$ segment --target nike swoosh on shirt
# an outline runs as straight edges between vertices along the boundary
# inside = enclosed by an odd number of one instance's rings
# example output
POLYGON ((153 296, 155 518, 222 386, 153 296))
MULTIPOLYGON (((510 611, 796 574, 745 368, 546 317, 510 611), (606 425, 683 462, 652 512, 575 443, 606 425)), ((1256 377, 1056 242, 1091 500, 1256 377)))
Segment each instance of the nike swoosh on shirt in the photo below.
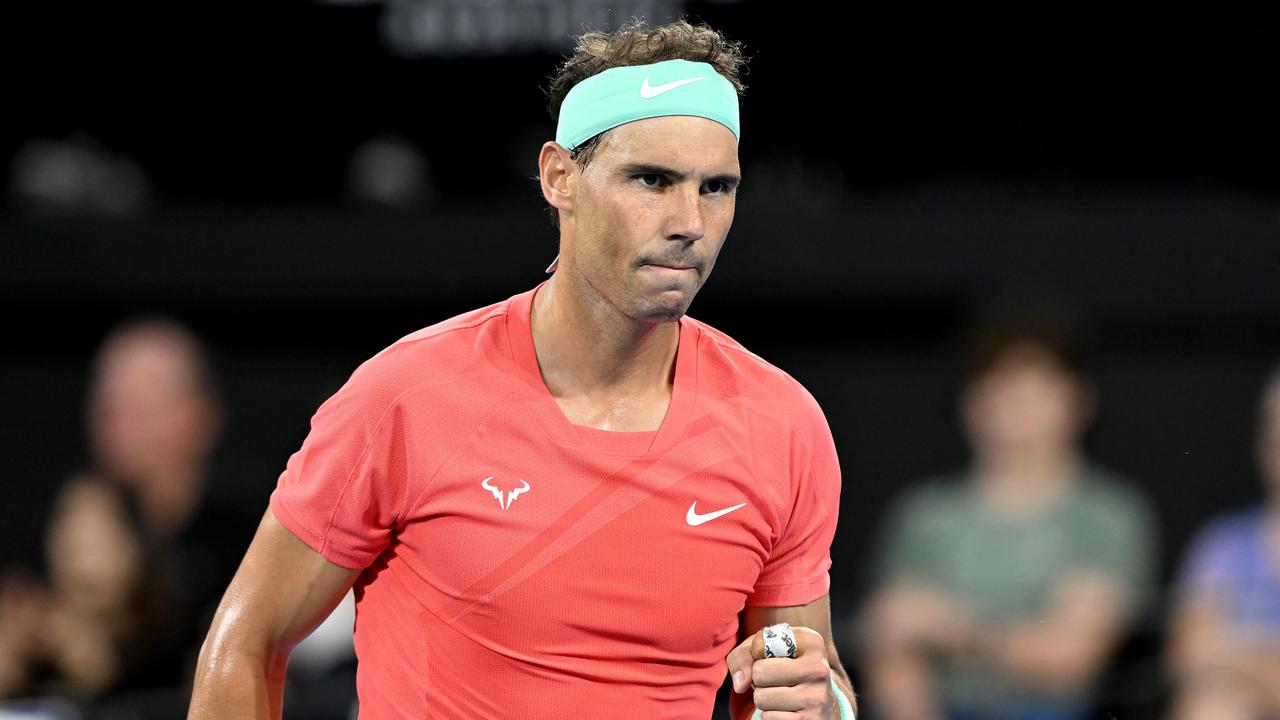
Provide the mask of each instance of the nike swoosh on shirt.
POLYGON ((707 79, 705 76, 703 77, 697 77, 674 81, 655 86, 650 86, 648 77, 645 78, 640 89, 640 96, 647 99, 655 97, 680 86, 701 80, 707 79))
POLYGON ((686 516, 686 522, 691 526, 697 526, 730 513, 745 506, 748 503, 743 503, 720 510, 705 514, 698 514, 696 511, 696 500, 690 507, 686 516))

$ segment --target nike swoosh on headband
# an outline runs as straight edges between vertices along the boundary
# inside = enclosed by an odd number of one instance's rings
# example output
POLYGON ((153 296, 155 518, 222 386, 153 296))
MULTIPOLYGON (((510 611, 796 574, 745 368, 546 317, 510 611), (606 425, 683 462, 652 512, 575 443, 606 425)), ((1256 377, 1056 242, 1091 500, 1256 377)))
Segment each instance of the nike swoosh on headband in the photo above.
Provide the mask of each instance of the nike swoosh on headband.
POLYGON ((586 78, 572 87, 561 104, 554 140, 570 153, 588 139, 600 133, 630 122, 654 117, 676 115, 702 117, 724 125, 740 140, 740 122, 736 88, 733 83, 708 63, 674 59, 649 64, 613 67, 586 78), (697 84, 676 92, 671 91, 687 84, 697 84))
POLYGON ((678 87, 701 80, 707 79, 705 76, 703 77, 697 77, 674 81, 651 87, 649 84, 649 77, 645 78, 640 89, 640 96, 647 99, 655 97, 678 87))

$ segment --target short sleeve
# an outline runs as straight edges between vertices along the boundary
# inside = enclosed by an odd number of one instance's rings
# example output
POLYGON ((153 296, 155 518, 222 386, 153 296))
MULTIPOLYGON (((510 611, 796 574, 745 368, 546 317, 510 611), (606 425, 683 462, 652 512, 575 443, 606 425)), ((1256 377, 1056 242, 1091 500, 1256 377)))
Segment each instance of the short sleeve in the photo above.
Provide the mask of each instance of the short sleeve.
POLYGON ((796 475, 792 480, 792 501, 783 531, 773 548, 746 604, 757 606, 794 606, 807 604, 829 592, 831 560, 830 550, 838 520, 841 485, 840 467, 831 431, 817 403, 806 393, 810 415, 803 435, 806 460, 796 464, 796 475))
POLYGON ((367 567, 388 545, 392 531, 402 513, 407 488, 403 419, 395 400, 394 384, 378 369, 376 357, 363 365, 339 391, 325 401, 312 417, 310 431, 299 450, 291 456, 270 499, 270 508, 277 519, 301 540, 332 563, 352 569, 367 567))
POLYGON ((1090 522, 1081 534, 1084 550, 1083 569, 1100 572, 1111 578, 1125 593, 1127 602, 1132 608, 1150 599, 1155 574, 1156 534, 1154 517, 1144 497, 1117 483, 1111 492, 1099 497, 1090 515, 1090 522))

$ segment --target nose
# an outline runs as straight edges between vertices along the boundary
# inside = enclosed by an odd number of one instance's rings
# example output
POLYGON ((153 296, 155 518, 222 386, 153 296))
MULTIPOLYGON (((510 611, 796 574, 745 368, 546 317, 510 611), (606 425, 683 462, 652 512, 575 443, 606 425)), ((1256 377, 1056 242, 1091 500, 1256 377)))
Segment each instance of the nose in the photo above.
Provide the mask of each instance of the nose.
POLYGON ((667 235, 668 239, 675 240, 694 241, 700 239, 705 235, 706 227, 704 214, 705 210, 699 186, 681 187, 678 192, 671 193, 674 205, 667 235))

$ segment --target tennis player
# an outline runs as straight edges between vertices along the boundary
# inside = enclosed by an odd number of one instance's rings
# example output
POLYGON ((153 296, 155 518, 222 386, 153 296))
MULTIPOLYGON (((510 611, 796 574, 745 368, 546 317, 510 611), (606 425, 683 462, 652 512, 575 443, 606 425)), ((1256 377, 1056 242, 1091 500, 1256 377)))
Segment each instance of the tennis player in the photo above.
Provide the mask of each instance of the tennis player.
MULTIPOLYGON (((685 312, 712 269, 733 221, 738 184, 740 48, 709 28, 680 22, 652 29, 634 21, 614 33, 586 33, 552 82, 550 108, 558 130, 538 155, 541 190, 557 219, 560 255, 543 283, 510 298, 414 332, 367 360, 317 411, 303 446, 290 458, 243 564, 227 591, 201 653, 190 718, 279 718, 289 652, 354 585, 361 718, 707 718, 727 670, 734 683, 733 717, 770 720, 853 717, 853 692, 832 642, 828 593, 831 543, 837 521, 841 477, 832 436, 818 404, 797 381, 685 312), (766 658, 763 628, 789 623, 791 651, 766 658)), ((771 639, 787 648, 785 628, 773 628, 771 639)))

